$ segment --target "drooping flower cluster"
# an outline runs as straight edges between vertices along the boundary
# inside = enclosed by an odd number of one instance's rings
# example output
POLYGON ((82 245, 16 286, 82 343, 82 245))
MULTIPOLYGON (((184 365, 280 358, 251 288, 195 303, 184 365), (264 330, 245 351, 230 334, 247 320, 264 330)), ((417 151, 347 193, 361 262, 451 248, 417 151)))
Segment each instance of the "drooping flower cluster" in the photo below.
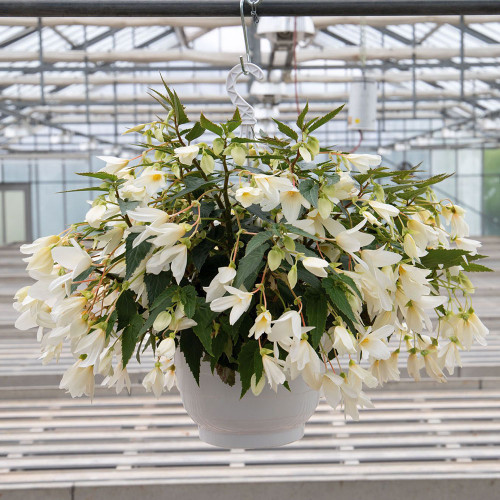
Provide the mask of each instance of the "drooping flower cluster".
POLYGON ((313 389, 320 390, 333 408, 340 405, 356 420, 359 408, 372 406, 364 390, 399 378, 398 357, 406 351, 408 374, 419 381, 423 367, 429 376, 441 382, 461 363, 459 352, 477 342, 483 345, 488 331, 474 312, 470 297, 475 290, 465 272, 488 270, 477 263, 479 242, 470 239, 462 207, 437 200, 430 186, 446 176, 418 179, 416 170, 395 173, 380 166, 381 159, 378 155, 348 154, 322 147, 312 133, 340 110, 306 122, 307 106, 297 119, 297 131, 277 122, 285 138, 238 139, 234 132, 240 124, 238 112, 228 123, 214 124, 201 115, 200 121, 190 125, 176 94, 167 89, 164 105, 171 110, 166 119, 130 129, 145 137, 144 152, 134 160, 101 156, 105 164, 99 172, 86 174, 102 182, 86 218, 59 235, 44 237, 21 247, 34 284, 17 291, 15 307, 20 313, 16 326, 23 331, 37 326, 44 364, 58 359, 64 342, 69 342, 76 361, 60 382, 72 396, 93 395, 95 375, 103 376, 103 384, 120 391, 131 386, 127 366, 135 352, 138 361, 145 349, 151 349, 156 362, 142 383, 157 396, 175 384, 174 352, 180 348, 197 379, 201 361, 208 359, 217 373, 239 372, 243 394, 250 389, 258 396, 267 382, 274 391, 300 376, 313 389), (212 135, 211 143, 200 141, 204 133, 212 135))

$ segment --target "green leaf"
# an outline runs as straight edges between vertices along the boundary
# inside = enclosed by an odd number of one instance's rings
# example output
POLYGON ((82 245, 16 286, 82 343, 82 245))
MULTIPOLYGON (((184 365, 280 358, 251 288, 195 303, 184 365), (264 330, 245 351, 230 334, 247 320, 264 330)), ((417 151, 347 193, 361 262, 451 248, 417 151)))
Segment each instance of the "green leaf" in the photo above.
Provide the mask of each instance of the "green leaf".
POLYGON ((194 264, 198 271, 202 271, 201 270, 210 252, 214 247, 213 243, 206 239, 200 242, 197 246, 191 249, 191 258, 194 264))
POLYGON ((254 357, 254 370, 256 378, 256 383, 258 383, 261 379, 263 375, 264 370, 263 366, 262 357, 260 353, 260 348, 259 350, 255 350, 254 357))
POLYGON ((161 76, 163 84, 169 95, 171 103, 173 107, 174 113, 177 119, 177 123, 180 125, 190 122, 186 115, 184 111, 184 107, 175 91, 171 91, 164 81, 163 76, 161 76))
POLYGON ((482 265, 474 263, 469 263, 467 264, 461 264, 465 272, 494 272, 494 270, 482 265))
POLYGON ((343 105, 328 113, 322 117, 317 120, 307 128, 310 133, 328 122, 332 119, 343 109, 344 105, 343 105))
POLYGON ((136 208, 140 203, 139 201, 126 201, 122 199, 118 199, 118 203, 122 215, 126 215, 128 210, 132 210, 136 208))
POLYGON ((307 101, 306 104, 304 108, 299 115, 296 123, 298 127, 302 130, 303 130, 304 121, 307 114, 309 108, 308 103, 307 101))
POLYGON ((470 252, 460 249, 429 249, 427 255, 421 258, 421 262, 423 266, 429 269, 434 269, 441 265, 442 265, 444 269, 455 266, 464 264, 465 262, 462 256, 468 256, 470 252))
POLYGON ((115 309, 107 319, 106 336, 106 340, 110 335, 117 320, 117 310, 115 309))
POLYGON ((125 368, 133 353, 135 349, 140 330, 144 322, 143 318, 139 314, 135 314, 131 319, 130 323, 124 330, 121 337, 122 341, 122 364, 123 368, 125 368))
POLYGON ((260 247, 264 243, 268 241, 273 235, 273 233, 269 231, 265 231, 258 233, 250 239, 246 246, 245 256, 249 254, 260 247))
POLYGON ((76 277, 72 281, 70 292, 72 294, 80 285, 81 284, 77 282, 86 280, 95 269, 95 267, 91 266, 76 277))
POLYGON ((196 122, 189 132, 185 135, 185 139, 189 141, 190 142, 197 138, 201 136, 205 131, 204 127, 198 122, 196 122))
POLYGON ((278 126, 279 131, 283 133, 285 135, 295 140, 296 142, 298 139, 298 134, 288 126, 285 124, 273 118, 273 120, 278 126))
POLYGON ((237 266, 237 272, 232 287, 238 288, 245 283, 248 278, 254 275, 257 275, 263 262, 263 256, 270 246, 266 243, 262 244, 250 253, 241 258, 237 266))
POLYGON ((224 328, 220 328, 216 336, 211 339, 212 357, 213 355, 212 361, 214 362, 214 366, 230 342, 229 338, 230 338, 228 334, 224 328))
POLYGON ((255 371, 255 355, 256 351, 260 352, 260 348, 258 342, 255 340, 250 340, 243 345, 238 356, 238 369, 240 376, 242 387, 240 398, 242 398, 251 386, 251 378, 255 371))
POLYGON ((203 354, 203 346, 198 338, 191 329, 180 331, 180 339, 179 346, 181 351, 184 355, 186 361, 198 385, 199 385, 200 367, 201 358, 203 354))
POLYGON ((219 136, 223 136, 223 129, 219 126, 209 120, 201 113, 200 118, 200 125, 205 129, 210 131, 219 136))
POLYGON ((312 179, 306 179, 299 184, 299 190, 303 197, 308 201, 315 207, 318 207, 319 184, 312 179))
POLYGON ((287 231, 304 237, 316 241, 321 241, 321 239, 299 228, 297 228, 291 224, 283 224, 287 231))
POLYGON ((226 125, 228 132, 232 132, 241 125, 241 119, 239 111, 240 110, 236 107, 235 111, 231 120, 226 123, 226 125))
POLYGON ((255 205, 252 205, 248 207, 247 206, 246 210, 257 217, 264 221, 268 222, 273 223, 273 222, 269 217, 259 206, 255 205))
POLYGON ((210 306, 202 300, 200 300, 197 307, 193 318, 198 324, 192 328, 194 332, 202 344, 204 348, 209 355, 213 355, 212 346, 213 320, 217 315, 217 314, 210 310, 210 306))
POLYGON ((172 273, 169 271, 162 271, 158 275, 150 274, 145 274, 144 281, 146 288, 148 299, 148 303, 151 308, 154 302, 161 293, 168 288, 172 281, 172 273))
POLYGON ((309 334, 311 337, 311 344, 316 349, 325 330, 328 311, 327 300, 323 291, 309 288, 304 296, 304 301, 307 319, 307 325, 316 327, 309 334))
POLYGON ((102 180, 111 182, 115 182, 119 180, 117 176, 110 174, 106 172, 84 172, 80 173, 76 173, 77 175, 82 176, 94 178, 102 180))
POLYGON ((155 299, 151 307, 153 309, 158 309, 165 310, 166 308, 171 306, 172 302, 172 298, 179 288, 178 285, 174 284, 159 294, 155 299))
POLYGON ((342 286, 331 277, 321 279, 321 284, 327 293, 331 303, 335 308, 342 313, 354 324, 357 320, 348 301, 346 294, 342 286))
POLYGON ((196 290, 191 284, 180 289, 180 300, 184 307, 184 312, 187 318, 192 318, 195 313, 196 308, 197 296, 196 290))
POLYGON ((331 275, 331 277, 335 280, 339 280, 346 284, 352 291, 352 292, 357 294, 360 299, 363 300, 361 293, 357 287, 356 284, 352 278, 344 274, 340 273, 336 273, 331 275))
POLYGON ((135 295, 131 290, 125 290, 121 292, 116 304, 117 317, 118 315, 117 332, 124 328, 130 323, 132 318, 137 314, 137 308, 136 304, 135 295))
POLYGON ((133 247, 133 242, 138 235, 139 237, 139 233, 130 233, 126 239, 126 248, 125 252, 126 266, 126 270, 125 279, 128 280, 132 275, 137 268, 144 259, 148 253, 152 245, 148 242, 144 241, 134 248, 133 247))
POLYGON ((92 191, 109 192, 109 189, 96 186, 94 187, 89 187, 77 189, 61 191, 62 192, 57 192, 57 194, 64 193, 75 192, 88 191, 92 191))
POLYGON ((168 197, 168 201, 173 201, 178 198, 184 196, 189 193, 208 186, 213 184, 218 179, 214 179, 206 181, 202 177, 188 176, 183 179, 186 187, 174 195, 168 197))

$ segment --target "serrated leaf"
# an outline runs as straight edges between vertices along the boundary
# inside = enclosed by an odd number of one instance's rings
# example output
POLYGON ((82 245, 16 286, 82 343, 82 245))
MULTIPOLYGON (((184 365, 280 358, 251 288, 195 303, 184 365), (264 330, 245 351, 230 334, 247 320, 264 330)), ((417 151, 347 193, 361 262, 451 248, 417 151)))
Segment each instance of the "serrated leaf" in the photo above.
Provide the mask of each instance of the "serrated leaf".
POLYGON ((337 279, 345 283, 353 292, 357 294, 360 299, 363 300, 363 298, 356 284, 352 278, 351 277, 341 273, 337 273, 330 276, 334 279, 337 279))
POLYGON ((204 127, 198 122, 196 122, 194 126, 191 129, 185 136, 186 140, 190 142, 197 138, 201 136, 205 131, 204 127))
POLYGON ((133 242, 140 233, 130 233, 126 239, 126 247, 125 252, 126 268, 125 279, 128 280, 132 276, 134 272, 149 252, 152 245, 148 241, 144 241, 134 248, 133 247, 133 242))
POLYGON ((205 239, 200 242, 197 246, 191 249, 191 258, 193 263, 199 272, 201 270, 210 252, 214 247, 213 243, 205 239))
POLYGON ((320 290, 309 288, 304 296, 304 301, 307 320, 307 325, 315 327, 309 334, 311 338, 311 344, 316 349, 325 330, 328 311, 327 300, 325 295, 322 290, 320 290))
POLYGON ((331 303, 333 307, 343 314, 354 324, 357 320, 348 301, 347 297, 344 290, 339 283, 335 281, 332 277, 328 277, 321 280, 321 284, 324 289, 327 293, 331 303))
POLYGON ((80 176, 81 176, 94 178, 106 181, 112 182, 116 182, 120 179, 117 176, 110 174, 106 172, 83 172, 79 173, 75 173, 80 176))
POLYGON ((474 263, 469 263, 467 264, 461 264, 465 272, 494 272, 494 270, 482 265, 474 263))
POLYGON ((273 235, 273 233, 269 231, 264 231, 259 233, 258 233, 250 239, 246 246, 245 256, 249 254, 253 251, 257 249, 264 243, 270 239, 273 235))
POLYGON ((133 210, 141 203, 138 201, 126 201, 122 199, 118 199, 118 203, 122 215, 126 215, 128 210, 133 210))
POLYGON ((303 197, 316 208, 318 206, 319 186, 317 182, 312 179, 306 179, 299 184, 299 190, 303 197))
POLYGON ((264 370, 263 366, 262 357, 260 353, 260 349, 255 351, 254 356, 254 371, 256 378, 256 383, 258 383, 262 377, 263 375, 264 370))
POLYGON ((311 132, 315 130, 328 122, 332 119, 342 110, 345 105, 343 105, 328 113, 322 117, 318 119, 312 124, 308 127, 308 131, 311 132))
POLYGON ((273 120, 277 125, 280 132, 296 141, 298 140, 298 134, 288 126, 280 121, 273 118, 273 120))
POLYGON ((117 313, 116 308, 107 319, 106 335, 106 339, 109 337, 117 320, 117 313))
POLYGON ((123 290, 119 296, 116 304, 117 318, 118 319, 117 326, 117 331, 119 331, 126 327, 137 312, 137 308, 136 304, 135 295, 131 290, 123 290))
POLYGON ((201 358, 203 354, 203 346, 198 338, 191 329, 180 331, 180 339, 179 346, 181 351, 184 355, 186 361, 198 385, 199 385, 200 368, 201 358))
POLYGON ((299 115, 296 123, 298 127, 302 130, 303 130, 304 121, 307 114, 309 108, 308 103, 307 101, 306 104, 304 108, 299 115))
POLYGON ((427 255, 421 258, 421 262, 423 266, 429 269, 437 268, 438 266, 442 265, 444 269, 455 266, 462 265, 465 263, 463 256, 469 256, 469 251, 458 249, 429 249, 427 255))
POLYGON ((105 192, 109 192, 109 189, 99 187, 95 186, 97 187, 89 187, 77 189, 61 191, 62 192, 57 192, 57 194, 64 193, 74 192, 93 191, 105 192))
POLYGON ((213 319, 218 315, 211 310, 209 305, 203 301, 199 301, 195 311, 193 319, 197 322, 197 325, 193 327, 193 331, 200 341, 208 354, 212 356, 213 354, 212 347, 213 319))
POLYGON ((263 243, 250 253, 241 258, 237 265, 237 272, 232 287, 238 288, 246 282, 247 278, 258 272, 263 262, 263 256, 270 246, 266 243, 263 243))
POLYGON ((133 353, 134 352, 139 334, 144 321, 142 317, 139 314, 135 314, 131 319, 129 324, 123 331, 121 339, 122 339, 122 364, 123 368, 125 368, 133 353))
POLYGON ((262 210, 259 206, 255 205, 250 206, 245 209, 252 214, 256 216, 262 220, 268 222, 274 222, 269 218, 269 214, 263 211, 262 210))
POLYGON ((238 107, 236 107, 235 111, 231 120, 226 123, 227 131, 232 132, 241 125, 241 118, 238 107))
POLYGON ((180 288, 180 295, 179 293, 180 300, 184 307, 184 312, 187 318, 193 318, 196 308, 197 296, 196 289, 191 285, 180 288))
POLYGON ((201 112, 200 119, 200 125, 205 129, 210 131, 219 136, 223 136, 223 129, 219 126, 212 122, 208 119, 201 112))
POLYGON ((159 295, 163 292, 171 285, 172 281, 172 273, 169 271, 161 271, 158 275, 150 274, 145 274, 144 281, 146 288, 148 299, 148 305, 151 307, 159 295))
POLYGON ((260 351, 259 343, 255 340, 248 340, 242 347, 238 356, 238 369, 242 386, 242 389, 240 399, 242 398, 251 386, 251 378, 255 370, 255 355, 256 351, 260 351))
POLYGON ((170 307, 172 302, 172 298, 179 288, 175 283, 168 288, 160 293, 155 299, 151 307, 154 310, 158 308, 164 310, 168 307, 170 307))
POLYGON ((168 201, 173 201, 178 198, 197 190, 208 186, 213 184, 218 179, 214 179, 206 181, 202 177, 188 176, 183 179, 186 187, 174 195, 168 197, 168 201))

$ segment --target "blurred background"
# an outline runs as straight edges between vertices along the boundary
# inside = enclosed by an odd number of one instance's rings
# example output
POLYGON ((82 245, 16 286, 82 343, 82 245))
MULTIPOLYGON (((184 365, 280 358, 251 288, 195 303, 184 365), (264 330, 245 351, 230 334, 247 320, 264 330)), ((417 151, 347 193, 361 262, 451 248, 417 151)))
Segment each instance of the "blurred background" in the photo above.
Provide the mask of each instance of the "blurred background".
POLYGON ((184 412, 178 394, 167 395, 158 401, 143 392, 140 382, 150 366, 131 365, 133 384, 132 397, 98 390, 95 401, 73 400, 57 388, 63 372, 72 362, 69 352, 63 352, 59 365, 42 366, 34 333, 14 331, 13 293, 28 282, 18 249, 19 243, 62 231, 69 223, 83 219, 92 193, 59 193, 92 185, 74 173, 97 170, 104 165, 95 156, 136 157, 138 136, 120 135, 128 128, 164 115, 164 109, 146 93, 151 88, 163 91, 160 76, 177 91, 192 121, 202 112, 213 121, 227 120, 234 110, 225 90, 226 75, 246 51, 239 17, 0 17, 0 491, 9 499, 34 494, 50 498, 105 498, 114 493, 125 499, 142 494, 167 495, 161 485, 170 484, 170 494, 184 498, 313 498, 401 498, 468 498, 479 494, 485 499, 500 497, 500 291, 498 285, 500 260, 500 20, 498 2, 491 2, 490 15, 325 17, 261 17, 259 24, 246 17, 252 61, 264 69, 266 81, 240 78, 239 93, 256 108, 257 130, 275 134, 273 117, 292 124, 307 101, 311 116, 319 116, 347 102, 346 108, 317 135, 322 143, 342 150, 381 154, 384 166, 404 170, 421 163, 422 176, 446 172, 456 174, 436 187, 437 195, 464 206, 472 236, 480 237, 494 273, 470 276, 477 288, 475 308, 491 331, 488 348, 478 347, 463 355, 463 365, 444 387, 427 379, 417 384, 407 381, 403 358, 400 365, 403 381, 372 392, 376 410, 363 410, 360 423, 347 422, 321 404, 302 441, 274 451, 217 450, 198 441, 196 428, 184 412), (308 489, 295 489, 298 480, 308 489))

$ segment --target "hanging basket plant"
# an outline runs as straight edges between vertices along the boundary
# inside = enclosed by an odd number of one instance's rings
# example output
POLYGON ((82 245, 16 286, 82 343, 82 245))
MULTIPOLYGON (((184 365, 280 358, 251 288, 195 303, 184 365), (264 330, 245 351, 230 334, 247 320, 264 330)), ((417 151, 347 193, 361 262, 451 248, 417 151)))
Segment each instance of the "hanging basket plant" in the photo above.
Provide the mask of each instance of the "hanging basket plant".
POLYGON ((408 375, 419 381, 422 368, 439 383, 445 381, 444 368, 451 374, 460 362, 459 352, 476 342, 484 344, 488 331, 475 313, 470 299, 474 289, 466 273, 489 270, 477 262, 479 242, 469 239, 463 209, 449 201, 439 201, 430 186, 447 178, 444 173, 423 180, 416 169, 394 172, 382 166, 378 155, 348 154, 320 144, 314 133, 337 115, 342 108, 310 120, 306 104, 293 129, 275 119, 281 137, 264 135, 249 140, 235 136, 241 121, 237 111, 227 123, 215 124, 203 116, 192 126, 176 93, 166 87, 166 95, 157 94, 167 118, 127 130, 142 135, 144 152, 134 160, 100 156, 106 165, 98 172, 79 174, 101 181, 98 187, 84 189, 98 194, 83 222, 75 223, 61 235, 47 236, 21 248, 34 284, 17 291, 15 307, 21 314, 15 325, 22 331, 37 326, 44 364, 58 359, 64 342, 69 343, 76 362, 64 374, 60 386, 73 396, 94 395, 94 376, 104 376, 103 384, 120 391, 131 386, 127 368, 133 355, 139 361, 146 350, 155 357, 142 384, 157 397, 176 383, 176 359, 190 369, 189 377, 198 383, 203 370, 244 399, 257 397, 264 390, 287 395, 297 381, 314 392, 321 391, 332 408, 340 406, 353 418, 358 420, 358 408, 372 406, 363 389, 399 379, 398 358, 407 353, 408 375))

